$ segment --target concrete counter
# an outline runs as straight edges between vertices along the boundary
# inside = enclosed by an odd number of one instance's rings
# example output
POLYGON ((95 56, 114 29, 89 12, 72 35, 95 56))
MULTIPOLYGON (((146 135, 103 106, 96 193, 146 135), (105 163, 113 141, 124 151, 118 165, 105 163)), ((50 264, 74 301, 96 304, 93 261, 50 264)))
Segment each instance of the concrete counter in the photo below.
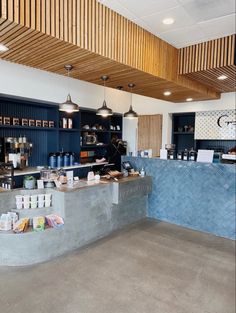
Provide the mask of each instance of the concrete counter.
MULTIPOLYGON (((0 232, 0 265, 17 266, 33 264, 49 260, 66 252, 76 249, 105 236, 112 232, 124 226, 138 221, 146 217, 148 193, 150 192, 152 182, 150 177, 142 178, 138 177, 114 182, 101 182, 97 184, 78 186, 72 189, 68 188, 52 189, 45 191, 52 193, 53 200, 52 211, 57 213, 63 217, 65 221, 65 225, 59 229, 50 228, 42 232, 28 232, 20 234, 12 234, 0 232), (133 192, 127 192, 127 188, 132 189, 132 185, 134 187, 133 192), (114 198, 118 199, 114 204, 114 198), (142 192, 137 192, 142 189, 142 192)), ((0 212, 6 211, 14 207, 14 196, 18 191, 4 193, 4 201, 0 201, 0 212), (5 207, 6 200, 9 206, 5 207)), ((23 191, 25 194, 29 191, 23 191)))
POLYGON ((235 240, 235 211, 236 169, 235 165, 212 163, 201 163, 188 161, 166 160, 161 160, 157 158, 124 157, 124 160, 129 161, 137 169, 144 168, 147 175, 153 175, 153 183, 152 192, 148 199, 148 217, 176 224, 193 229, 210 233, 235 240))

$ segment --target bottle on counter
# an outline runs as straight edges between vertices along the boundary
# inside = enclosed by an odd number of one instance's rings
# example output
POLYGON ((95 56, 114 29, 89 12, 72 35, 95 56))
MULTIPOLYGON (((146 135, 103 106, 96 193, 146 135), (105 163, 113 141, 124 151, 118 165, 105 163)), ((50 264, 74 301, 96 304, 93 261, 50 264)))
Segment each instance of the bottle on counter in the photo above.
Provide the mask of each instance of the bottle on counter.
POLYGON ((73 127, 73 122, 72 118, 68 118, 67 124, 67 128, 70 129, 74 128, 73 127))
POLYGON ((63 166, 66 167, 70 166, 70 154, 68 152, 64 152, 63 155, 63 166))
POLYGON ((178 151, 177 156, 177 160, 182 160, 183 156, 183 152, 182 151, 178 151))
POLYGON ((56 168, 57 166, 57 157, 56 153, 50 153, 49 156, 49 166, 52 168, 56 168))
POLYGON ((192 147, 191 150, 189 152, 189 160, 192 161, 196 161, 197 153, 192 147))
POLYGON ((145 171, 143 167, 142 168, 140 172, 140 176, 143 177, 145 176, 145 171))
POLYGON ((57 155, 57 168, 59 168, 63 167, 63 161, 64 161, 63 157, 63 153, 62 152, 58 152, 60 153, 57 153, 56 157, 57 155))
POLYGON ((188 161, 189 155, 188 151, 186 148, 183 153, 183 159, 184 161, 188 161))
POLYGON ((69 165, 72 166, 74 165, 74 158, 75 160, 74 154, 75 153, 71 152, 69 154, 69 165))

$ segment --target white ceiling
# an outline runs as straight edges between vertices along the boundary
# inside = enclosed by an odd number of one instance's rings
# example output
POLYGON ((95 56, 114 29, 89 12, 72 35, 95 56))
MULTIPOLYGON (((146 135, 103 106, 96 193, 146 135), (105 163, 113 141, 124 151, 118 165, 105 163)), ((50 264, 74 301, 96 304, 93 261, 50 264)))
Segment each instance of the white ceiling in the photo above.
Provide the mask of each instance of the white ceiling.
POLYGON ((235 0, 97 0, 101 3, 122 15, 147 30, 176 47, 179 48, 206 41, 230 35, 235 33, 235 0), (171 25, 164 25, 161 20, 172 17, 176 21, 171 25))

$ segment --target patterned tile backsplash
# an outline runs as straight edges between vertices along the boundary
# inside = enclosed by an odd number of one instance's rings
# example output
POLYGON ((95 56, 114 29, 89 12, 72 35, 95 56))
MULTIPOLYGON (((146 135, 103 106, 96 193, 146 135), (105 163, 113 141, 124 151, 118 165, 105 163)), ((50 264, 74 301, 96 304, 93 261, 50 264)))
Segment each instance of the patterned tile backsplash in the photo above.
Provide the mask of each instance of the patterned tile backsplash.
POLYGON ((236 169, 234 165, 218 164, 213 164, 179 161, 142 158, 136 157, 122 157, 126 160, 129 160, 134 167, 139 170, 143 167, 148 175, 153 176, 153 185, 152 192, 149 196, 148 205, 148 217, 176 224, 193 229, 210 233, 226 238, 235 239, 235 193, 236 189, 235 182, 236 169))

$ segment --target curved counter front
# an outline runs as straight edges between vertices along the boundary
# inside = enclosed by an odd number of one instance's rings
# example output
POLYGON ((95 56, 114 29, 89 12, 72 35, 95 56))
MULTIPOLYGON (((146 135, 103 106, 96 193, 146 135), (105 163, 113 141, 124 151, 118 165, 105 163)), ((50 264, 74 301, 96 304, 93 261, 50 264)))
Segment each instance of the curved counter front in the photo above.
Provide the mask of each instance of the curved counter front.
MULTIPOLYGON (((121 179, 119 182, 105 182, 95 183, 79 182, 75 188, 67 188, 44 190, 43 192, 52 193, 53 205, 50 211, 57 213, 64 218, 65 225, 59 229, 49 228, 41 232, 34 232, 32 231, 20 234, 16 234, 7 232, 0 232, 0 265, 16 266, 29 265, 49 260, 55 257, 83 246, 105 236, 121 227, 138 221, 146 217, 147 211, 147 195, 151 192, 152 184, 151 176, 142 177, 121 179)), ((4 213, 15 206, 15 195, 20 191, 2 192, 0 202, 0 213, 4 213)), ((29 193, 42 193, 42 191, 34 190, 29 193)), ((23 190, 19 193, 25 194, 30 192, 23 190)), ((35 209, 36 214, 38 209, 35 209)))

